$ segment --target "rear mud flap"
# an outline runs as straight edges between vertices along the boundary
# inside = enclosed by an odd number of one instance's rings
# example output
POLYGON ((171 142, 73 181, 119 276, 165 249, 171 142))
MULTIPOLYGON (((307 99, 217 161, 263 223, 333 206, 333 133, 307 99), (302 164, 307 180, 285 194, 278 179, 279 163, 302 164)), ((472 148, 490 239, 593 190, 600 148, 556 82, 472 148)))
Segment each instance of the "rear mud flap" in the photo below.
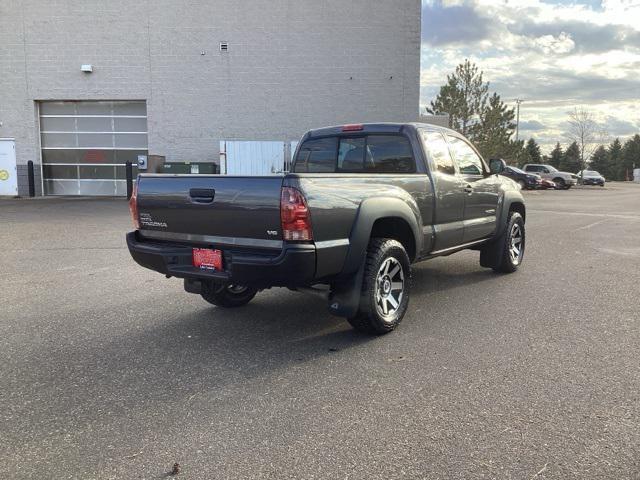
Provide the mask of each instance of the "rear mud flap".
POLYGON ((328 304, 329 312, 336 316, 347 318, 354 317, 357 313, 359 308, 364 274, 364 261, 354 276, 348 280, 332 286, 328 299, 328 304))

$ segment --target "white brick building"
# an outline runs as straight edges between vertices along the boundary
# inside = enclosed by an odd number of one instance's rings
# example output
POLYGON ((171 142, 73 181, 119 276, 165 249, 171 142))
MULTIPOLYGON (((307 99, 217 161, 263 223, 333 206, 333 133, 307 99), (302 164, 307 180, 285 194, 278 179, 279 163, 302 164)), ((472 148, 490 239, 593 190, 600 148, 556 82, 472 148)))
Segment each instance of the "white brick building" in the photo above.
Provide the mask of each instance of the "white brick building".
POLYGON ((164 155, 168 161, 218 162, 218 146, 221 139, 295 140, 308 128, 338 123, 376 121, 416 121, 419 105, 420 0, 143 0, 136 2, 121 0, 1 0, 0 5, 0 138, 14 138, 21 196, 26 194, 26 164, 31 159, 35 164, 37 194, 41 194, 41 172, 46 193, 108 193, 125 171, 119 165, 141 153, 164 155), (92 65, 92 73, 82 72, 81 65, 92 65), (220 50, 224 41, 228 50, 220 50))

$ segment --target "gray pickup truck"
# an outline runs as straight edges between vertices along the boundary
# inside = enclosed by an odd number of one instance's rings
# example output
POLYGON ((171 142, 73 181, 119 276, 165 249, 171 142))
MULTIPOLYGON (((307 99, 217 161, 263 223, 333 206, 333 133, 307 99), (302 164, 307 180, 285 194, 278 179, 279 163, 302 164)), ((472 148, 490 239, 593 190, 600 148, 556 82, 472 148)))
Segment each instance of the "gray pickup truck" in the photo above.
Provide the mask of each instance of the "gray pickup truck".
POLYGON ((469 141, 455 131, 419 123, 384 123, 343 125, 312 130, 304 135, 296 150, 290 173, 263 177, 243 177, 212 175, 138 175, 130 206, 136 230, 127 234, 128 247, 134 260, 142 266, 172 277, 184 278, 184 290, 201 295, 207 301, 222 308, 246 305, 261 289, 277 287, 326 293, 330 313, 346 318, 357 329, 374 335, 391 331, 401 322, 409 303, 412 263, 468 249, 480 251, 480 265, 502 272, 514 272, 522 262, 525 245, 525 204, 517 183, 499 174, 505 166, 502 160, 492 160, 489 167, 469 141))

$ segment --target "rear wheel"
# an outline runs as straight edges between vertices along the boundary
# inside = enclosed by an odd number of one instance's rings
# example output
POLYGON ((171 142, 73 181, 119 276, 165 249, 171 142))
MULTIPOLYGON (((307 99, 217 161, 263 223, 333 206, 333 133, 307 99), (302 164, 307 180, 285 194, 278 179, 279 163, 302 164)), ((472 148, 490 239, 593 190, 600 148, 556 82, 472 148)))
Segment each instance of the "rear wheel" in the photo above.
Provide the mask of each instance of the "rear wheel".
POLYGON ((375 238, 370 241, 367 253, 358 313, 348 320, 354 328, 365 333, 378 335, 390 332, 400 323, 407 309, 409 301, 410 279, 410 264, 408 256, 403 246, 397 240, 381 238, 375 238))
POLYGON ((519 185, 521 189, 521 190, 525 190, 526 188, 526 183, 522 180, 518 180, 517 182, 519 185))
POLYGON ((245 305, 253 299, 257 293, 257 288, 234 284, 221 285, 211 283, 209 284, 204 284, 201 294, 202 298, 208 302, 214 305, 226 308, 231 308, 245 305))

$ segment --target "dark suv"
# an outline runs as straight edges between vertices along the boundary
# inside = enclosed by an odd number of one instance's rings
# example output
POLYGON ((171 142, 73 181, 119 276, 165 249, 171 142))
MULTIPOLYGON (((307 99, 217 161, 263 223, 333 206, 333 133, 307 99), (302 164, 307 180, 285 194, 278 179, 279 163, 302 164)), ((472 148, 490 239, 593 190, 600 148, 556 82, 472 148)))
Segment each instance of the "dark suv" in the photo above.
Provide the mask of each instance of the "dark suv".
POLYGON ((501 174, 502 175, 512 179, 517 182, 522 189, 535 189, 540 188, 542 181, 541 177, 538 175, 525 172, 519 168, 507 165, 501 174))

